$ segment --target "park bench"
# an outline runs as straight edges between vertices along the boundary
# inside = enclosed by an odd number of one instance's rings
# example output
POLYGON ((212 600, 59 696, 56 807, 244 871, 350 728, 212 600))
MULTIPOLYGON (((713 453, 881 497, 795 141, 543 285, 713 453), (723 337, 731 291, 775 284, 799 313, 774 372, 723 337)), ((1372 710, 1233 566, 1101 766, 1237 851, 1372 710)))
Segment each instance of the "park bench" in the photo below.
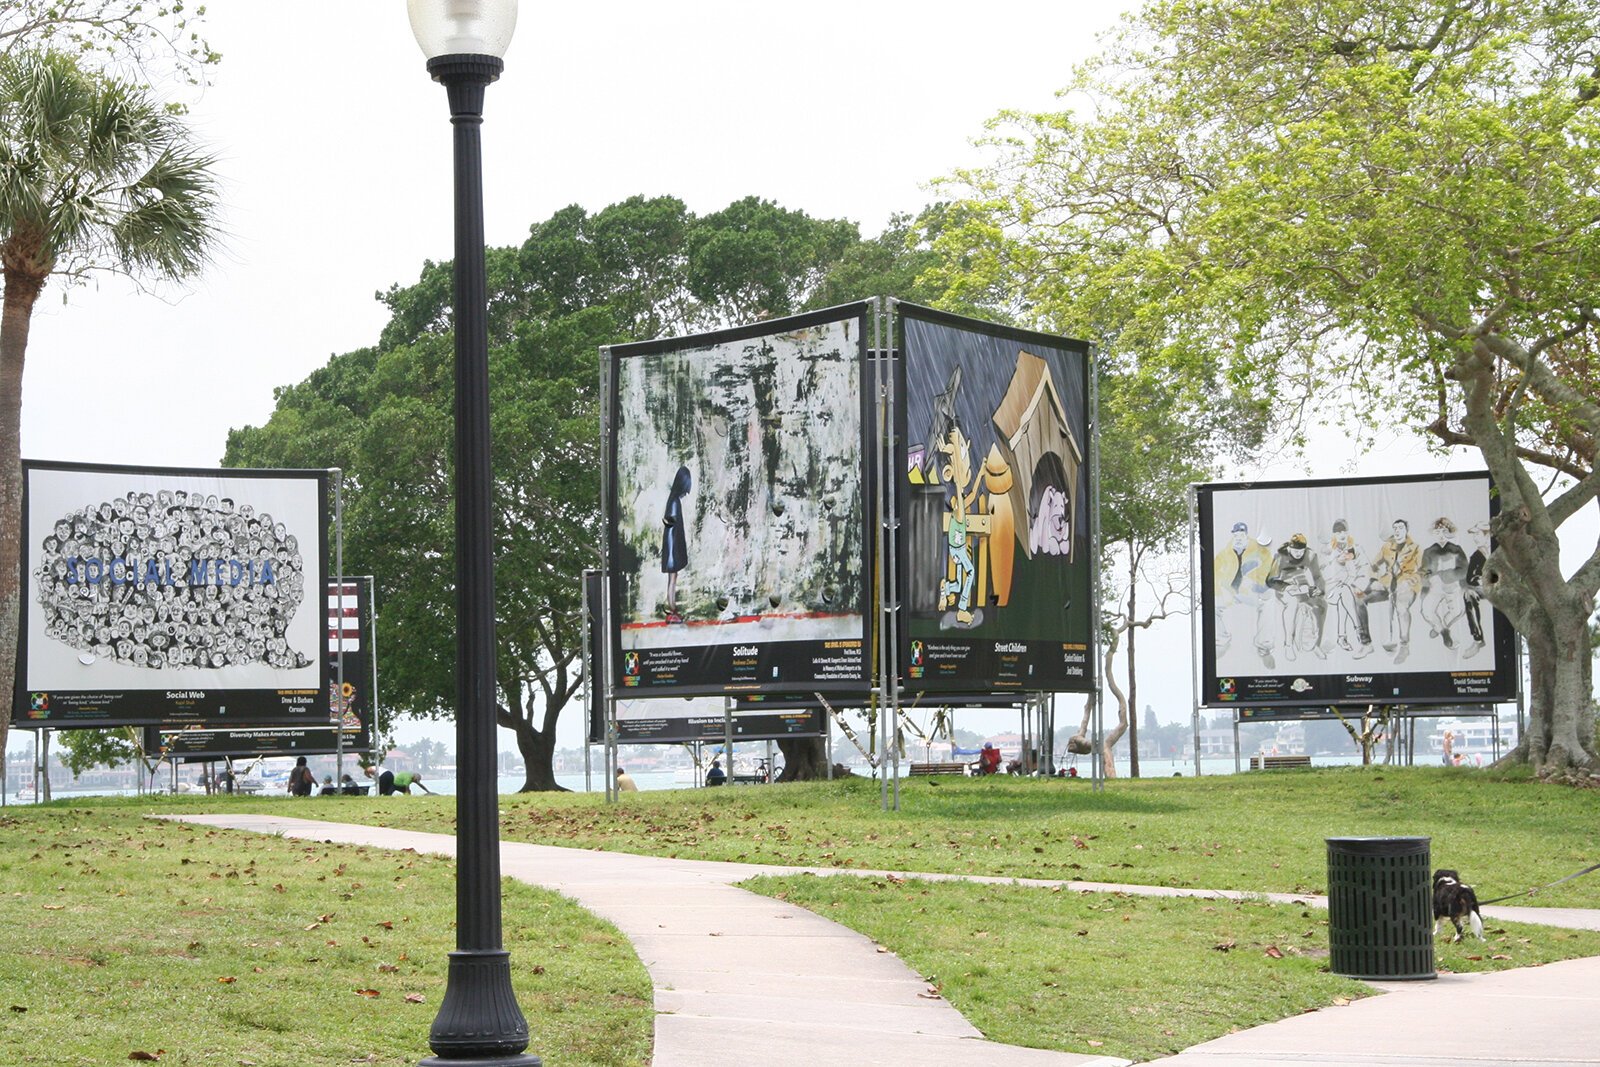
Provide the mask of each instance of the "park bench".
POLYGON ((1303 754, 1296 755, 1251 755, 1250 760, 1250 770, 1267 770, 1297 768, 1307 768, 1311 766, 1311 756, 1303 754))
POLYGON ((968 764, 964 762, 911 762, 909 776, 954 775, 966 775, 968 770, 968 764))
POLYGON ((767 784, 767 780, 763 775, 757 774, 736 774, 731 776, 728 780, 731 784, 737 785, 741 784, 748 785, 756 785, 767 784))

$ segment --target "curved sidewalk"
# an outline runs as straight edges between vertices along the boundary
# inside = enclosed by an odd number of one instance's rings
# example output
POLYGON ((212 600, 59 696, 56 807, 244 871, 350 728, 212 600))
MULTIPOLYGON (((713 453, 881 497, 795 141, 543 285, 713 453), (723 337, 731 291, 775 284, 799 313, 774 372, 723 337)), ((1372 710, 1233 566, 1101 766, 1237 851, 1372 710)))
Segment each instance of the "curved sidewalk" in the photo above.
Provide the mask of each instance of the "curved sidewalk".
MULTIPOLYGON (((655 1066, 802 1062, 919 1065, 950 1055, 965 1064, 1076 1067, 1110 1067, 1126 1060, 1040 1051, 988 1042, 899 959, 858 934, 798 907, 738 889, 731 884, 759 874, 880 875, 888 872, 787 867, 689 860, 501 842, 502 874, 561 892, 615 924, 630 939, 655 984, 655 1066)), ((1600 1067, 1600 957, 1489 974, 1441 975, 1436 981, 1371 983, 1384 994, 1225 1036, 1153 1063, 1174 1067, 1512 1067, 1600 1067)), ((253 815, 163 816, 213 826, 336 842, 455 855, 455 837, 355 825, 253 815)), ((1268 899, 1326 907, 1326 898, 1081 882, 893 872, 906 877, 1024 884, 1145 895, 1268 899)), ((1600 910, 1489 907, 1485 919, 1600 930, 1600 910)))
MULTIPOLYGON (((823 1063, 918 1067, 939 1061, 984 1067, 1121 1067, 1127 1060, 1038 1050, 989 1042, 910 968, 863 936, 796 906, 735 888, 732 883, 763 873, 791 873, 796 869, 686 860, 501 842, 502 875, 561 892, 617 926, 631 942, 655 986, 654 1067, 823 1063)), ((454 836, 260 815, 194 815, 163 818, 294 838, 455 855, 454 836)))

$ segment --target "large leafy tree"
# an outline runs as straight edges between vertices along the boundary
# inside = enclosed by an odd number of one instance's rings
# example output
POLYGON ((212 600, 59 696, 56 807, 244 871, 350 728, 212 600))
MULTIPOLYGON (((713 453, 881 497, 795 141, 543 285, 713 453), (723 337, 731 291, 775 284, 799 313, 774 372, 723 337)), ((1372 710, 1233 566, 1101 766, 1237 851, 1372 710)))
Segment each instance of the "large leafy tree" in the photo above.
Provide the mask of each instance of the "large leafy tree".
POLYGON ((1501 504, 1485 589, 1527 641, 1532 682, 1529 732, 1513 756, 1552 776, 1594 768, 1592 668, 1583 629, 1600 589, 1600 549, 1563 575, 1558 529, 1600 494, 1594 447, 1600 427, 1600 325, 1593 299, 1600 272, 1600 23, 1587 0, 1269 0, 1156 0, 1136 15, 1064 96, 1079 110, 1002 117, 995 165, 971 175, 983 224, 969 232, 987 264, 1043 303, 1059 300, 1064 281, 1132 301, 1140 329, 1161 346, 1207 353, 1231 379, 1270 400, 1281 424, 1347 400, 1366 421, 1423 426, 1441 446, 1474 447, 1494 477, 1501 504))
MULTIPOLYGON (((799 311, 825 273, 826 257, 858 241, 854 227, 749 198, 717 214, 697 217, 675 198, 634 198, 593 213, 571 206, 536 224, 521 247, 490 249, 488 256, 492 442, 495 477, 498 723, 514 733, 526 767, 525 790, 557 789, 552 769, 556 723, 581 686, 581 571, 599 563, 598 346, 735 322, 757 305, 770 315, 799 311), (768 266, 752 288, 745 275, 763 262, 768 266)), ((454 668, 450 264, 427 264, 415 285, 392 288, 381 297, 392 314, 375 347, 339 355, 299 384, 280 390, 276 409, 266 424, 230 432, 225 464, 256 466, 338 466, 345 471, 346 569, 376 575, 383 658, 380 726, 396 715, 448 719, 454 668)))
POLYGON ((182 279, 199 271, 215 238, 216 191, 211 157, 197 147, 188 127, 147 90, 86 70, 65 54, 20 50, 0 56, 0 264, 4 273, 3 309, 0 313, 0 750, 10 721, 20 606, 20 428, 23 372, 33 308, 51 278, 66 286, 95 271, 109 270, 144 279, 182 279))

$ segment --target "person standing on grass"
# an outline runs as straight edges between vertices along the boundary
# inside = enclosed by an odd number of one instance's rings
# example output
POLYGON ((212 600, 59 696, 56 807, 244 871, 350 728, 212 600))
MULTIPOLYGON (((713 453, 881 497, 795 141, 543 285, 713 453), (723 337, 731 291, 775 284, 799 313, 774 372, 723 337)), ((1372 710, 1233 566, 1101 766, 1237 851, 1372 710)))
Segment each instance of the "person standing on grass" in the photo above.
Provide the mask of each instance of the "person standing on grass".
POLYGON ((310 796, 315 784, 314 776, 307 765, 306 757, 300 755, 290 773, 287 785, 287 790, 292 796, 303 797, 310 796))

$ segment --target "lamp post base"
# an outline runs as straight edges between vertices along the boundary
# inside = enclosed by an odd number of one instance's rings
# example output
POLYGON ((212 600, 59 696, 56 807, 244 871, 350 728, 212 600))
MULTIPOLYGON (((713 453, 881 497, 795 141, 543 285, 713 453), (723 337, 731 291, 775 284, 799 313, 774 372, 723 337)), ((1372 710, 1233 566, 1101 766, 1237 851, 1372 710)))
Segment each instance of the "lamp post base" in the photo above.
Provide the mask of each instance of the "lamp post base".
POLYGON ((523 1053, 529 1042, 528 1026, 513 996, 508 952, 502 949, 458 950, 449 954, 448 978, 444 999, 430 1034, 429 1043, 435 1055, 421 1061, 419 1067, 543 1067, 539 1057, 523 1053))

